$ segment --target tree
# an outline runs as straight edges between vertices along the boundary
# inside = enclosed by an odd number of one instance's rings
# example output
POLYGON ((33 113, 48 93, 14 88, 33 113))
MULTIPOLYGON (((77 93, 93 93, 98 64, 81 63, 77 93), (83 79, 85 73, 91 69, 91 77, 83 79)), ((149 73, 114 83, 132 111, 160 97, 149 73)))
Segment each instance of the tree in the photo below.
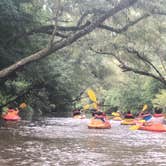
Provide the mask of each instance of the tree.
POLYGON ((152 100, 153 105, 158 107, 165 108, 166 108, 166 102, 165 104, 166 96, 166 90, 164 89, 163 89, 159 92, 161 93, 156 94, 155 98, 152 100))
POLYGON ((80 38, 94 30, 94 29, 102 23, 108 18, 114 15, 120 11, 134 4, 137 0, 124 0, 126 1, 121 1, 118 5, 111 9, 103 13, 102 16, 95 18, 92 22, 87 25, 82 29, 69 36, 65 39, 62 40, 58 42, 54 42, 51 47, 47 47, 29 56, 24 58, 12 65, 0 71, 0 78, 2 78, 6 77, 11 73, 23 66, 37 60, 47 56, 54 52, 67 46, 71 44, 80 38))
POLYGON ((98 41, 98 45, 95 44, 90 47, 90 50, 98 54, 105 55, 109 55, 116 59, 118 63, 117 64, 122 70, 124 72, 132 72, 140 75, 144 75, 155 79, 161 82, 166 86, 166 71, 165 69, 166 61, 164 53, 165 46, 164 27, 163 20, 165 20, 166 13, 163 7, 165 5, 165 1, 160 1, 160 3, 155 3, 154 1, 148 2, 143 2, 142 0, 143 5, 135 11, 131 8, 126 16, 122 17, 113 16, 110 22, 109 19, 107 24, 111 22, 112 26, 104 25, 100 25, 100 28, 107 30, 107 32, 101 32, 102 36, 98 30, 100 37, 98 41), (100 40, 108 41, 101 44, 100 40), (121 28, 117 28, 118 25, 121 28))
POLYGON ((115 85, 107 92, 105 101, 105 105, 110 105, 110 107, 117 107, 123 112, 128 110, 132 110, 134 112, 138 112, 145 103, 146 105, 147 103, 148 107, 152 107, 152 103, 151 101, 159 91, 162 87, 159 83, 158 81, 154 81, 153 79, 147 78, 143 76, 136 77, 132 74, 129 79, 126 78, 125 84, 117 84, 115 85))
MULTIPOLYGON (((12 19, 8 22, 8 30, 12 35, 5 36, 1 46, 8 54, 0 54, 4 59, 8 57, 8 61, 4 60, 1 64, 1 69, 7 67, 6 69, 0 71, 1 83, 0 95, 8 97, 5 103, 10 101, 19 100, 21 96, 34 106, 36 111, 35 101, 39 101, 38 107, 42 106, 41 110, 51 110, 50 104, 55 108, 65 105, 70 105, 74 101, 78 100, 81 92, 89 86, 94 86, 99 96, 104 100, 104 93, 111 88, 117 89, 120 88, 124 93, 123 97, 130 96, 126 101, 126 106, 123 99, 123 102, 126 108, 133 107, 133 110, 140 103, 142 104, 143 100, 150 103, 150 99, 154 96, 154 90, 151 90, 151 86, 157 89, 156 94, 158 91, 157 84, 150 83, 143 77, 138 77, 143 79, 146 83, 140 82, 148 87, 141 87, 142 90, 141 95, 138 90, 141 86, 134 86, 133 81, 127 76, 134 76, 130 73, 126 74, 122 74, 115 65, 116 64, 121 68, 123 72, 132 71, 139 74, 143 74, 154 78, 165 84, 165 78, 164 74, 165 70, 164 46, 165 38, 158 32, 163 32, 164 24, 161 23, 166 19, 164 9, 165 4, 164 0, 160 0, 160 3, 153 0, 146 2, 142 0, 133 5, 136 1, 132 0, 118 1, 108 1, 102 0, 97 2, 73 0, 58 0, 50 1, 40 0, 24 1, 11 0, 13 1, 2 1, 9 6, 9 2, 18 2, 12 4, 17 10, 18 16, 25 12, 29 22, 21 25, 13 18, 14 25, 21 30, 15 31, 10 23, 12 19), (132 86, 129 91, 122 89, 127 87, 126 84, 131 84, 132 86), (129 101, 132 94, 130 90, 133 90, 133 101, 129 101), (146 97, 142 97, 144 93, 146 97), (144 90, 147 88, 149 91, 144 90)), ((122 92, 114 90, 118 96, 122 92)), ((8 10, 7 13, 16 16, 8 10)), ((134 84, 141 83, 137 80, 134 84)), ((4 25, 3 29, 7 28, 4 25)), ((1 20, 4 22, 5 18, 1 20)))

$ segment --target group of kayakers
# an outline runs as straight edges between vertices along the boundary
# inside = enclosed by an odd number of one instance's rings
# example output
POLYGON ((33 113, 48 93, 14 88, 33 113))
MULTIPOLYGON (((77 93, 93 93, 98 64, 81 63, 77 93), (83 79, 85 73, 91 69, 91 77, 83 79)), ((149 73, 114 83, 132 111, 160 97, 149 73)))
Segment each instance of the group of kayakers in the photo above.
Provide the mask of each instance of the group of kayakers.
MULTIPOLYGON (((123 114, 119 111, 113 112, 112 115, 112 120, 120 120, 121 122, 121 124, 128 125, 137 125, 137 124, 141 126, 153 126, 153 129, 150 128, 149 130, 153 130, 156 131, 161 127, 160 125, 157 129, 155 128, 154 127, 160 124, 162 125, 165 123, 165 115, 163 114, 163 110, 160 108, 156 107, 154 110, 154 113, 152 113, 152 111, 146 108, 145 110, 141 111, 140 112, 137 116, 135 116, 130 112, 132 111, 128 111, 123 114)), ((92 117, 89 124, 88 125, 89 128, 110 128, 111 126, 109 119, 108 121, 109 117, 105 114, 107 113, 103 112, 99 109, 91 109, 92 117)), ((76 115, 81 114, 81 111, 76 110, 73 112, 73 116, 76 115)), ((163 130, 163 126, 162 127, 162 131, 166 131, 166 125, 163 130)))
MULTIPOLYGON (((147 122, 160 123, 164 123, 165 115, 164 116, 162 108, 156 107, 154 109, 154 113, 152 114, 150 110, 142 111, 137 115, 139 116, 135 116, 130 112, 132 111, 127 111, 127 112, 123 114, 125 115, 120 114, 118 115, 120 116, 124 119, 134 119, 134 118, 138 119, 142 119, 146 121, 147 122)), ((116 115, 117 116, 114 112, 113 115, 116 115)), ((119 111, 117 112, 119 113, 119 111)))
MULTIPOLYGON (((95 119, 99 119, 103 121, 104 123, 106 119, 106 113, 101 111, 98 109, 91 109, 92 117, 95 119)), ((73 110, 73 117, 83 116, 83 112, 81 108, 81 107, 73 110)))
MULTIPOLYGON (((146 121, 147 122, 160 123, 164 123, 165 115, 164 116, 162 108, 156 107, 154 109, 154 113, 152 114, 150 110, 142 111, 137 115, 139 116, 135 116, 130 112, 132 111, 128 111, 122 115, 122 113, 120 111, 114 112, 111 114, 115 117, 121 117, 123 119, 134 119, 134 118, 138 119, 142 119, 146 121)), ((91 109, 92 117, 96 119, 102 119, 100 120, 105 121, 106 117, 107 117, 105 112, 103 112, 99 109, 91 109)), ((80 115, 84 114, 83 113, 81 109, 82 108, 78 108, 78 109, 73 110, 73 116, 80 115)))

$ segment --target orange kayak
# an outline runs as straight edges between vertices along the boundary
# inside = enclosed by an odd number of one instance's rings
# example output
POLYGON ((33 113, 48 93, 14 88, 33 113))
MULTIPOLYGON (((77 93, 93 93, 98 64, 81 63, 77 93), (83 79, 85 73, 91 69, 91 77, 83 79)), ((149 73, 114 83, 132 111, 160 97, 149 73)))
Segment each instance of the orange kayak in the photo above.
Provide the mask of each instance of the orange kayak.
POLYGON ((111 125, 109 121, 107 119, 104 123, 101 119, 96 119, 92 118, 90 121, 89 125, 88 123, 88 128, 91 129, 110 129, 111 127, 111 125))
POLYGON ((145 125, 143 125, 139 127, 139 130, 154 131, 157 132, 166 132, 166 125, 164 125, 159 123, 157 124, 153 124, 145 126, 147 125, 143 126, 145 125))
POLYGON ((8 115, 3 116, 4 121, 5 120, 12 121, 16 121, 21 119, 20 116, 16 115, 12 115, 8 114, 10 115, 6 114, 8 115))
POLYGON ((19 115, 18 116, 18 111, 9 111, 4 115, 2 115, 2 117, 4 120, 13 121, 17 121, 21 119, 19 115))

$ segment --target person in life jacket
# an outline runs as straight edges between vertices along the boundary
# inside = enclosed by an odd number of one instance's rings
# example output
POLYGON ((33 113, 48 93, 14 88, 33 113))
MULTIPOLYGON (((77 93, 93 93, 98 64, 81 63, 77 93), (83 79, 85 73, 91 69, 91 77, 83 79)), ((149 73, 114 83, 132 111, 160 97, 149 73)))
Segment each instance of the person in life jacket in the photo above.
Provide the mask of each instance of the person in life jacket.
POLYGON ((96 112, 97 114, 97 109, 92 109, 90 110, 93 118, 94 117, 95 117, 96 112))
POLYGON ((127 112, 124 116, 125 119, 134 119, 134 118, 133 114, 129 111, 127 111, 127 112))
POLYGON ((157 125, 157 123, 164 124, 164 120, 165 118, 163 113, 162 112, 162 108, 155 107, 155 109, 154 113, 152 117, 148 122, 150 122, 154 124, 156 123, 157 125))
POLYGON ((19 111, 16 107, 15 109, 11 107, 9 107, 7 111, 7 114, 16 115, 20 112, 19 111))
POLYGON ((152 114, 151 114, 149 109, 144 112, 140 113, 139 117, 144 120, 147 121, 148 121, 152 118, 152 114))
POLYGON ((80 115, 81 115, 81 109, 77 108, 78 109, 73 110, 73 116, 80 115))
POLYGON ((99 119, 103 121, 104 123, 106 120, 106 114, 105 113, 101 111, 97 111, 96 113, 95 111, 94 117, 95 119, 99 119))

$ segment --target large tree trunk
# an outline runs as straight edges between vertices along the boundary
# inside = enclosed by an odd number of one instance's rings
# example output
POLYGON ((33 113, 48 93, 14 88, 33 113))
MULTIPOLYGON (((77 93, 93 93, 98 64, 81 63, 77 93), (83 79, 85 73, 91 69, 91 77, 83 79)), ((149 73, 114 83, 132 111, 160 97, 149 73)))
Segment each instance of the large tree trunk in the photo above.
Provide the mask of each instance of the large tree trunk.
POLYGON ((54 52, 67 46, 72 44, 74 42, 80 38, 84 36, 92 31, 102 23, 109 17, 113 16, 114 15, 118 12, 134 4, 137 0, 121 0, 121 2, 115 7, 111 9, 100 17, 93 21, 83 29, 74 33, 74 34, 63 40, 57 43, 53 43, 52 46, 52 47, 45 48, 36 53, 24 58, 10 66, 0 71, 0 77, 1 79, 6 77, 10 74, 14 72, 18 69, 32 62, 36 61, 49 55, 54 52))

